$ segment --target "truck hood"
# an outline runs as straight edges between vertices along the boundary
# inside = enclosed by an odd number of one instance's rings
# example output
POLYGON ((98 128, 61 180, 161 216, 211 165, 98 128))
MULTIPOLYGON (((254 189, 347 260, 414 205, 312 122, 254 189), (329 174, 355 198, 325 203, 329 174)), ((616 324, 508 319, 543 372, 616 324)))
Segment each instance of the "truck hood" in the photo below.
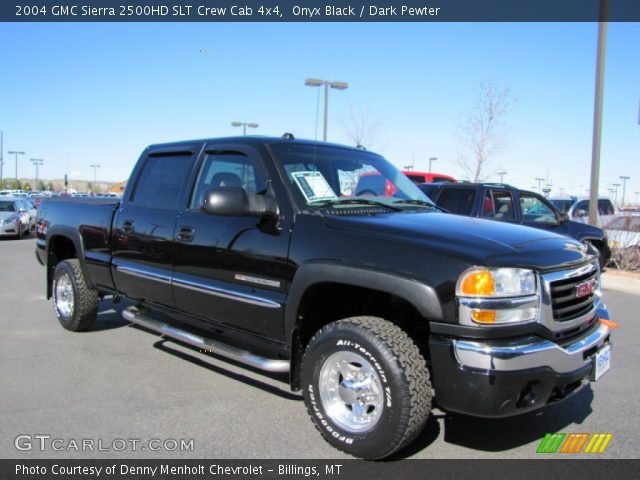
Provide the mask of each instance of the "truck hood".
POLYGON ((567 237, 537 229, 507 223, 436 212, 425 213, 393 213, 370 216, 325 216, 326 225, 330 228, 362 233, 370 238, 374 236, 390 241, 389 248, 399 248, 399 243, 406 243, 444 252, 487 266, 508 266, 530 268, 541 270, 553 270, 585 262, 588 256, 581 243, 567 237))

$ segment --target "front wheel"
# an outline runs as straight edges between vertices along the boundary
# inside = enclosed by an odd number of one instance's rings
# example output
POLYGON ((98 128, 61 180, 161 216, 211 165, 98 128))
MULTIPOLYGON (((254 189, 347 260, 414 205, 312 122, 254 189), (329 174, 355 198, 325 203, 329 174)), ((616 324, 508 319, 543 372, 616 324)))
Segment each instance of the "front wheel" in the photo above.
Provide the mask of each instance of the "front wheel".
POLYGON ((90 329, 96 319, 99 301, 98 291, 88 287, 86 283, 78 259, 68 259, 57 264, 54 272, 53 287, 53 294, 54 306, 57 318, 64 328, 71 331, 84 331, 90 329))
POLYGON ((308 411, 320 432, 331 445, 352 455, 367 459, 379 459, 387 457, 410 443, 422 430, 430 413, 433 394, 425 361, 418 348, 408 335, 396 325, 378 317, 354 317, 331 323, 319 330, 310 341, 304 354, 302 368, 303 393, 308 411))

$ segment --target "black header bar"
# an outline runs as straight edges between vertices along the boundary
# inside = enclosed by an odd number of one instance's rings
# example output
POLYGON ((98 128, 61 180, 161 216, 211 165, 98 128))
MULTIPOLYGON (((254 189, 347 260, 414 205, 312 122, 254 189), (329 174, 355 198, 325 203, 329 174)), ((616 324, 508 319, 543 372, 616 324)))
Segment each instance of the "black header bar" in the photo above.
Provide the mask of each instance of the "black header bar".
POLYGON ((320 0, 145 0, 3 0, 0 5, 0 21, 5 22, 594 22, 600 20, 601 6, 607 11, 606 20, 612 22, 640 22, 640 0, 381 0, 320 0))

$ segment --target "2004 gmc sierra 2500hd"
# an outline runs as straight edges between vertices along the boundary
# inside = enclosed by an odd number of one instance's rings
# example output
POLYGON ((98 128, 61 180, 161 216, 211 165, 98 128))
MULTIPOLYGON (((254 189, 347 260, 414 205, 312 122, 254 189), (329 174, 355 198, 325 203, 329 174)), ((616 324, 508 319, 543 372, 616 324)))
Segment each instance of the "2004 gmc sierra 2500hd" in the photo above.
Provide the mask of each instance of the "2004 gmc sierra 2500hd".
POLYGON ((291 389, 302 390, 309 414, 324 438, 337 448, 367 460, 387 457, 410 443, 423 429, 434 401, 443 410, 487 417, 510 416, 530 411, 565 397, 609 370, 611 346, 608 314, 602 300, 598 264, 593 252, 575 240, 532 228, 442 213, 413 183, 382 157, 363 149, 295 139, 288 133, 281 138, 249 137, 196 140, 146 147, 133 171, 122 200, 56 199, 43 201, 37 224, 37 258, 46 268, 46 287, 61 325, 72 332, 90 329, 95 320, 101 296, 128 297, 137 305, 123 310, 124 319, 263 371, 288 373, 291 389), (376 196, 374 192, 356 190, 362 175, 381 175, 394 185, 394 196, 376 196))

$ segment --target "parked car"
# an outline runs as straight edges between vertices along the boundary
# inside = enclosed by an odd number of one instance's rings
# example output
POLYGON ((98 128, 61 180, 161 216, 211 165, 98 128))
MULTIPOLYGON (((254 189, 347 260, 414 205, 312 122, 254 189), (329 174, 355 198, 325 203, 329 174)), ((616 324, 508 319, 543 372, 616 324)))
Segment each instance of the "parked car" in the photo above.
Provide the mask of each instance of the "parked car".
POLYGON ((23 211, 25 207, 22 203, 20 199, 8 197, 0 197, 0 236, 14 236, 19 238, 24 234, 29 232, 29 224, 27 220, 25 223, 23 211))
POLYGON ((402 173, 406 175, 410 180, 416 184, 429 183, 447 183, 456 182, 455 178, 448 175, 438 173, 426 172, 421 172, 410 170, 403 170, 402 173))
MULTIPOLYGON (((353 193, 357 196, 369 195, 370 196, 394 196, 396 189, 395 185, 393 181, 384 177, 378 172, 365 172, 360 175, 353 193)), ((405 170, 400 172, 411 180, 416 185, 424 183, 440 183, 455 182, 455 178, 443 174, 418 172, 405 170)))
POLYGON ((423 184, 418 187, 439 206, 452 213, 519 224, 549 231, 575 239, 586 244, 590 244, 598 250, 601 269, 606 267, 611 257, 611 251, 606 234, 602 229, 585 223, 570 220, 567 215, 560 212, 544 197, 536 193, 523 190, 504 184, 457 183, 455 184, 423 184))
MULTIPOLYGON (((300 391, 313 423, 331 446, 367 460, 388 457, 414 441, 428 423, 433 401, 443 410, 485 417, 520 415, 567 397, 609 370, 611 357, 609 316, 600 289, 597 259, 577 241, 545 231, 442 213, 412 182, 384 158, 371 152, 323 142, 296 140, 289 133, 282 138, 244 137, 197 140, 154 145, 143 150, 121 200, 93 198, 42 200, 35 241, 38 262, 45 266, 46 294, 62 327, 73 332, 90 329, 96 320, 101 296, 127 297, 136 303, 123 309, 124 319, 166 336, 258 369, 286 376, 293 391, 300 391), (360 177, 379 177, 394 184, 394 197, 352 196, 352 184, 360 177)), ((266 406, 252 421, 272 422, 266 406)), ((224 428, 233 428, 233 417, 224 428)))
MULTIPOLYGON (((557 196, 548 198, 549 202, 553 204, 559 212, 567 214, 570 219, 587 223, 589 215, 589 205, 590 201, 589 197, 583 196, 579 197, 575 196, 557 196)), ((600 196, 598 199, 598 226, 603 227, 608 223, 614 219, 617 214, 617 210, 613 203, 608 197, 600 196)))

